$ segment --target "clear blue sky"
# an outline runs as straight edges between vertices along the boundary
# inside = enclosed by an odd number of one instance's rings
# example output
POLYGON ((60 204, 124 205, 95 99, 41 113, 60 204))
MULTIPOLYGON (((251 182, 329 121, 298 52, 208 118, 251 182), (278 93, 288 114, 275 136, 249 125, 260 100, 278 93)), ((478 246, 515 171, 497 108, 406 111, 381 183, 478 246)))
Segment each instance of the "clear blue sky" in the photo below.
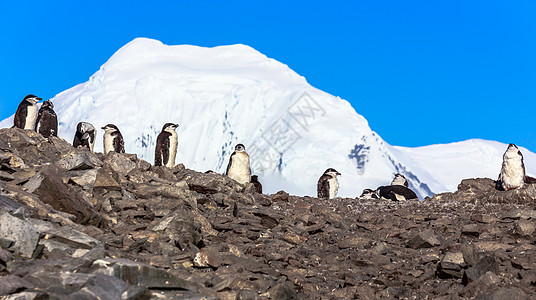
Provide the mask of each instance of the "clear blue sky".
POLYGON ((31 93, 47 99, 75 85, 86 81, 116 50, 136 37, 155 38, 166 44, 191 44, 203 46, 214 46, 240 43, 250 45, 268 56, 284 63, 303 76, 315 87, 350 101, 353 106, 387 142, 394 145, 417 146, 479 138, 515 143, 536 152, 536 136, 532 119, 536 114, 536 1, 456 1, 281 1, 216 1, 181 4, 177 1, 0 1, 0 120, 12 115, 25 95, 31 93))

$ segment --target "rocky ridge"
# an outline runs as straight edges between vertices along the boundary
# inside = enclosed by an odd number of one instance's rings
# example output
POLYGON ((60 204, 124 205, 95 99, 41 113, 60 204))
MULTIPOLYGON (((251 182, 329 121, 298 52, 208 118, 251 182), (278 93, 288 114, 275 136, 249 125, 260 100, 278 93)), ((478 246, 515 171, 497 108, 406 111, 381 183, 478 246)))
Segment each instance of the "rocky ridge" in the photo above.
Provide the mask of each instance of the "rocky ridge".
POLYGON ((381 298, 414 299, 528 299, 536 296, 536 264, 532 258, 536 247, 536 185, 529 185, 522 190, 503 192, 495 191, 492 179, 464 179, 456 193, 441 194, 421 202, 338 198, 330 200, 291 196, 284 192, 271 195, 255 194, 253 185, 243 186, 224 176, 212 172, 200 173, 179 165, 172 169, 155 167, 131 154, 110 153, 105 156, 74 148, 62 139, 53 137, 46 139, 34 132, 17 129, 0 129, 0 296, 6 299, 335 299, 374 299, 381 298))

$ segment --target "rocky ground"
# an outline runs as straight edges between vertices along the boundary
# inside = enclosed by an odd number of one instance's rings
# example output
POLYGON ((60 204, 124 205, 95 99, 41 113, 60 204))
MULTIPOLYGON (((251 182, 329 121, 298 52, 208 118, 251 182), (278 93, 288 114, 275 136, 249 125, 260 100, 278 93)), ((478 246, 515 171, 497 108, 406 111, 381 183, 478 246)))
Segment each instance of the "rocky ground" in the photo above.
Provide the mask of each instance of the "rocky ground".
POLYGON ((74 148, 59 138, 46 139, 36 133, 17 129, 0 129, 0 296, 4 299, 358 299, 530 299, 536 297, 536 213, 535 209, 536 186, 530 185, 521 191, 496 192, 492 179, 463 180, 456 193, 441 194, 421 202, 416 201, 396 202, 384 200, 337 199, 331 200, 290 196, 283 191, 274 195, 255 194, 253 186, 243 186, 217 173, 201 173, 186 169, 181 165, 174 168, 154 167, 134 155, 111 153, 105 156, 74 148))

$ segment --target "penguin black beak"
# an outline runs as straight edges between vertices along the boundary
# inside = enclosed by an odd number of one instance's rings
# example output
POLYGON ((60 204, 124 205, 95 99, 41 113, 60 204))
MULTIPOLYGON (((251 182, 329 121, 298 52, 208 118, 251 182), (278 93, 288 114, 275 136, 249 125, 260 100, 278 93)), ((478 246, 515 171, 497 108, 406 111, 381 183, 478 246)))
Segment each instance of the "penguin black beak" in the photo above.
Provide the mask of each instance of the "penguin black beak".
POLYGON ((339 172, 336 173, 338 174, 336 175, 341 176, 341 173, 339 172))

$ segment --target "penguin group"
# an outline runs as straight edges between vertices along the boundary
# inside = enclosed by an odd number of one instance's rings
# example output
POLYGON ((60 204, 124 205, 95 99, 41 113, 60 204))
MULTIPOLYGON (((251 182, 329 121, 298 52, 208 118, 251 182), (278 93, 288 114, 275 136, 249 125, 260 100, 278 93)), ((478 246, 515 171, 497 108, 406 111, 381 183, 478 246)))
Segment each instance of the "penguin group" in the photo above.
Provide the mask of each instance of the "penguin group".
MULTIPOLYGON (((31 94, 25 97, 19 105, 14 116, 14 127, 38 132, 46 138, 58 136, 58 120, 53 103, 49 100, 43 102, 39 109, 37 103, 43 99, 31 94)), ((515 144, 510 144, 503 156, 503 161, 500 173, 496 184, 496 188, 503 191, 518 189, 522 188, 525 184, 536 184, 536 179, 526 175, 522 152, 515 144)), ((241 184, 252 183, 257 193, 262 193, 262 187, 257 175, 252 175, 250 165, 250 158, 243 144, 237 144, 229 159, 225 175, 241 184)), ((166 123, 157 137, 155 151, 155 166, 164 166, 170 168, 174 168, 178 147, 178 137, 176 130, 180 124, 166 123)), ((418 199, 416 193, 409 188, 408 182, 404 175, 396 173, 390 185, 381 186, 376 189, 365 189, 359 198, 366 199, 389 199, 395 201, 418 199)), ((337 177, 342 174, 332 168, 328 168, 319 178, 317 184, 317 198, 332 199, 337 196, 339 185, 337 177)), ((87 122, 81 122, 77 124, 73 144, 74 148, 86 148, 93 152, 97 132, 94 126, 87 122)), ((125 153, 123 136, 116 125, 108 124, 101 128, 105 131, 103 137, 104 155, 110 152, 125 153)))

